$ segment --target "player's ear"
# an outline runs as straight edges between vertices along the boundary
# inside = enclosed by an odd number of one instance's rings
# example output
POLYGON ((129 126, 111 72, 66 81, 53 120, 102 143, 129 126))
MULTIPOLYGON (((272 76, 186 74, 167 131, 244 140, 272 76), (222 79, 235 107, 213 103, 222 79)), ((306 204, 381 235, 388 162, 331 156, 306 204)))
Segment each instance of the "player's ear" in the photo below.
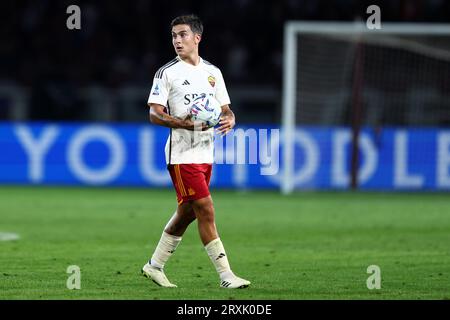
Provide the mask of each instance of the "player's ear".
POLYGON ((195 34, 196 44, 198 44, 201 40, 202 35, 197 33, 195 34))

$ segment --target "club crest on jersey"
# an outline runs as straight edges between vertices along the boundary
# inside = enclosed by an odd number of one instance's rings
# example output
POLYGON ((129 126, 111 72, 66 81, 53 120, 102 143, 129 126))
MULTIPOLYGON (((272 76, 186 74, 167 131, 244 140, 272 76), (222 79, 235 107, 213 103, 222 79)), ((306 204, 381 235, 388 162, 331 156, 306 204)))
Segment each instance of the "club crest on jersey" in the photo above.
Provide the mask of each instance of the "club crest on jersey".
POLYGON ((208 79, 208 81, 213 88, 215 86, 216 80, 213 76, 209 76, 208 79))
POLYGON ((152 94, 153 95, 159 95, 159 87, 157 83, 152 94))

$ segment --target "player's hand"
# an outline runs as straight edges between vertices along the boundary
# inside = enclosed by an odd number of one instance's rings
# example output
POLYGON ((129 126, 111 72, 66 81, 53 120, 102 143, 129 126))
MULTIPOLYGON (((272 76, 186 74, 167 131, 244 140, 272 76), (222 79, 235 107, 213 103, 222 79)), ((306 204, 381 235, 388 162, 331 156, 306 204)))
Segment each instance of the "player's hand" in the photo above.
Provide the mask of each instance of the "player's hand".
POLYGON ((221 136, 225 136, 229 131, 233 129, 235 125, 235 121, 234 117, 225 116, 221 116, 223 117, 220 117, 219 125, 221 125, 216 129, 216 133, 220 134, 221 136))

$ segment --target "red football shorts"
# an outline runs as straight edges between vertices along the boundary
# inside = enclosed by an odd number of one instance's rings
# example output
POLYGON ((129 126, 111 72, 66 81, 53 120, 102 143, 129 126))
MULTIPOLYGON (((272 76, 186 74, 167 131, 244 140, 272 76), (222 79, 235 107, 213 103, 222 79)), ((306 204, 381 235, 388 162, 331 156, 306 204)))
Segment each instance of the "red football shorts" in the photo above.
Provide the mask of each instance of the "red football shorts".
POLYGON ((168 169, 177 194, 177 201, 179 205, 185 202, 200 199, 210 195, 209 186, 212 169, 212 164, 175 164, 171 165, 168 165, 168 169))

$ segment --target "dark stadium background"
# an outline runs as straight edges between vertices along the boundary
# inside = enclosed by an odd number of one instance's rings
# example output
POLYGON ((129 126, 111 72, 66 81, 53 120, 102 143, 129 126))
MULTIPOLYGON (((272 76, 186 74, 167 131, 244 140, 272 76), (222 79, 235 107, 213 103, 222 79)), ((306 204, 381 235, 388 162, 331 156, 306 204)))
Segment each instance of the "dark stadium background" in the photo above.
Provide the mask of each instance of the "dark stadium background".
MULTIPOLYGON (((50 0, 24 1, 2 1, 1 6, 0 82, 4 84, 13 84, 32 88, 29 112, 14 120, 119 121, 147 122, 145 98, 131 110, 116 104, 108 117, 100 110, 96 112, 87 106, 80 89, 92 86, 105 86, 113 91, 127 85, 136 85, 149 90, 153 76, 157 69, 174 56, 169 30, 170 21, 177 15, 188 13, 196 13, 202 18, 205 28, 200 54, 220 67, 227 82, 239 123, 257 122, 279 123, 281 115, 281 104, 283 30, 284 22, 291 20, 322 21, 350 21, 367 18, 366 9, 370 4, 378 4, 382 9, 382 22, 450 22, 450 3, 444 0, 364 1, 349 0, 331 1, 322 0, 312 1, 293 0, 275 1, 257 1, 253 0, 207 1, 56 1, 50 0), (80 5, 82 13, 82 28, 78 31, 71 31, 64 27, 67 18, 66 9, 71 4, 80 5)), ((10 114, 5 103, 0 102, 0 120, 8 120, 10 114)))

